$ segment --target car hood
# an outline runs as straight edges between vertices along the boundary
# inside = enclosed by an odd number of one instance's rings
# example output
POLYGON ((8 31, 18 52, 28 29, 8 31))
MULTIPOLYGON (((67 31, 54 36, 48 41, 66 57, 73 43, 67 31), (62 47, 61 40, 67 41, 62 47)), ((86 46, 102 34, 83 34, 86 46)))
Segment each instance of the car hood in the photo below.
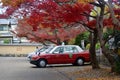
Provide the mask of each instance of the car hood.
POLYGON ((29 53, 27 57, 29 57, 35 54, 35 52, 30 52, 32 53, 29 53))

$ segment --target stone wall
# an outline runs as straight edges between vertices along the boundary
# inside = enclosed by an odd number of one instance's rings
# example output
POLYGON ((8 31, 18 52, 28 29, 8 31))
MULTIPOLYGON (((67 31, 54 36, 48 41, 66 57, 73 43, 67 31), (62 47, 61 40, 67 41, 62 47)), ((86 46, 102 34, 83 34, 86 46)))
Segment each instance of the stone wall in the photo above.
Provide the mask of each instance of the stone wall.
POLYGON ((31 52, 35 51, 37 46, 42 47, 42 45, 24 45, 18 44, 16 45, 0 45, 0 55, 3 56, 7 55, 14 56, 26 55, 31 52))

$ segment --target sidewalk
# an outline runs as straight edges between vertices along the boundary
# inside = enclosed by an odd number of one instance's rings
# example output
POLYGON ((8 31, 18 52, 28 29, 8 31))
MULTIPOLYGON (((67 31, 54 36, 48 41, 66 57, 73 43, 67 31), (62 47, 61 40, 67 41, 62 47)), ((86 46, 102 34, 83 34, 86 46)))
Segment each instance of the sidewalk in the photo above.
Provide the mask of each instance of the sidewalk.
POLYGON ((62 73, 63 73, 71 80, 120 80, 120 76, 118 76, 112 73, 110 73, 110 68, 106 67, 102 67, 101 69, 92 70, 91 66, 82 66, 84 67, 79 66, 81 67, 77 67, 67 68, 67 67, 63 69, 64 68, 59 69, 61 68, 57 69, 57 70, 61 72, 62 73))

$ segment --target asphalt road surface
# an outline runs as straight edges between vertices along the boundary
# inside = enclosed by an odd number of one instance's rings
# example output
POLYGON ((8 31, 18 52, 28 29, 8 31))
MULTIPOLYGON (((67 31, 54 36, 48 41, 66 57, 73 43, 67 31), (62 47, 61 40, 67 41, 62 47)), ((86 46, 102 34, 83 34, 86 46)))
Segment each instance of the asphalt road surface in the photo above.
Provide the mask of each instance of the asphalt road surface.
MULTIPOLYGON (((73 80, 71 79, 64 74, 65 73, 60 72, 60 70, 57 70, 57 67, 52 67, 42 68, 38 68, 33 65, 29 63, 25 57, 0 57, 0 80, 73 80)), ((62 68, 64 68, 63 66, 62 68)), ((66 68, 67 70, 67 67, 66 68)))

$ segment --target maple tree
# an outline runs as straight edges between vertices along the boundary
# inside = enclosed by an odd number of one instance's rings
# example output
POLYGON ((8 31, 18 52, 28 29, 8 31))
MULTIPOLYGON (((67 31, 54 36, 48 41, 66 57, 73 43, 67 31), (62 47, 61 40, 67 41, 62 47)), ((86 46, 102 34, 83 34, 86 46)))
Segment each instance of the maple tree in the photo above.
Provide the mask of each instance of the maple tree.
MULTIPOLYGON (((25 18, 26 16, 26 21, 31 27, 32 25, 33 31, 32 31, 33 33, 41 29, 43 30, 43 28, 50 28, 52 29, 47 32, 48 33, 42 33, 44 34, 43 35, 47 34, 52 32, 53 33, 57 31, 57 35, 58 36, 54 35, 53 39, 55 40, 56 39, 58 38, 61 37, 61 39, 57 39, 61 41, 57 43, 60 43, 62 41, 69 40, 71 38, 76 37, 74 36, 80 33, 85 31, 85 29, 83 28, 79 28, 77 27, 81 27, 81 25, 74 25, 74 23, 71 27, 68 22, 67 24, 63 21, 63 17, 64 19, 68 20, 72 19, 71 20, 75 17, 74 14, 67 16, 67 14, 66 12, 62 13, 60 12, 64 11, 61 9, 68 9, 66 8, 70 6, 68 5, 64 5, 64 7, 59 6, 58 4, 51 0, 49 0, 41 1, 37 0, 32 2, 32 0, 28 1, 30 0, 25 1, 27 0, 15 0, 14 5, 13 5, 12 1, 6 1, 8 0, 4 1, 3 0, 4 5, 6 5, 11 6, 6 10, 6 14, 9 15, 14 14, 15 17, 22 16, 25 18), (22 6, 18 5, 18 3, 22 5, 24 6, 22 6), (76 27, 77 28, 73 28, 72 26, 76 27), (73 18, 69 18, 72 16, 73 16, 73 18), (71 33, 69 32, 75 32, 73 33, 69 34, 71 33), (11 7, 14 7, 12 10, 11 7), (69 26, 67 29, 66 26, 69 26), (65 17, 68 16, 66 17, 68 18, 64 18, 65 17), (60 33, 61 31, 62 33, 62 34, 60 33), (54 38, 56 36, 57 38, 54 38), (38 3, 40 4, 35 4, 38 3), (29 5, 24 5, 27 4, 29 5), (18 9, 19 6, 19 11, 18 9), (27 12, 26 10, 27 8, 27 12), (16 11, 13 11, 14 10, 16 11), (28 15, 29 14, 31 15, 28 15), (53 29, 55 30, 52 30, 53 29)), ((41 35, 42 41, 46 40, 54 42, 53 41, 53 40, 49 40, 52 39, 52 38, 46 37, 45 39, 45 36, 42 36, 42 34, 41 35), (48 38, 49 38, 50 39, 46 39, 48 38)), ((35 41, 35 37, 33 38, 28 38, 35 41)), ((76 7, 73 7, 73 11, 75 8, 76 7)), ((17 35, 18 33, 18 28, 17 30, 17 35)), ((19 30, 21 29, 23 28, 19 28, 19 30)), ((41 40, 40 38, 39 40, 41 40)), ((24 28, 24 25, 23 26, 24 28)))
MULTIPOLYGON (((109 61, 111 65, 112 69, 113 72, 115 68, 114 63, 115 65, 114 57, 111 56, 108 52, 109 52, 105 47, 106 42, 111 38, 104 39, 103 36, 103 29, 107 27, 113 29, 113 32, 115 29, 119 29, 119 22, 120 16, 119 12, 119 4, 118 0, 108 0, 108 2, 104 0, 16 0, 12 1, 8 0, 2 0, 3 4, 3 6, 8 6, 8 8, 5 15, 10 15, 14 14, 15 18, 16 17, 22 16, 23 19, 27 19, 25 21, 29 26, 30 32, 26 33, 26 31, 23 31, 24 34, 20 34, 22 33, 22 29, 25 29, 23 24, 21 27, 22 28, 17 29, 17 32, 20 32, 19 36, 25 36, 29 33, 30 34, 26 36, 33 40, 38 41, 43 41, 49 38, 49 40, 54 41, 57 36, 57 38, 59 37, 58 41, 60 40, 64 41, 69 39, 66 39, 70 30, 71 30, 72 35, 75 31, 72 29, 79 26, 75 24, 83 25, 91 34, 90 35, 90 37, 91 45, 90 50, 92 61, 93 68, 99 68, 98 64, 96 60, 95 49, 95 45, 99 40, 102 50, 102 52, 106 57, 109 61), (56 31, 58 32, 53 35, 49 35, 47 34, 53 34, 53 32, 57 32, 56 31), (70 28, 67 33, 66 29, 70 28), (111 5, 112 3, 116 4, 112 6, 111 5), (118 6, 118 7, 112 7, 116 5, 118 6), (100 9, 101 10, 96 10, 96 8, 100 9), (62 37, 65 36, 64 38, 62 37), (44 35, 43 33, 44 31, 44 35), (62 31, 62 35, 61 33, 62 31), (61 39, 60 37, 61 35, 61 39)), ((74 36, 74 38, 77 34, 77 30, 74 36)), ((79 31, 80 33, 83 31, 79 31)), ((79 28, 80 29, 81 25, 79 28)))
MULTIPOLYGON (((32 41, 44 43, 44 45, 46 41, 48 41, 58 45, 62 43, 61 42, 65 41, 69 41, 70 39, 75 38, 77 34, 80 34, 80 32, 85 31, 84 27, 82 27, 79 25, 75 28, 71 27, 73 28, 69 27, 71 28, 65 28, 67 29, 63 28, 58 29, 44 28, 40 28, 35 31, 34 32, 32 26, 31 26, 26 22, 28 21, 26 21, 22 19, 23 20, 19 20, 19 22, 18 26, 15 31, 12 32, 14 33, 18 36, 21 37, 25 37, 30 40, 32 41), (59 41, 59 42, 56 41, 60 40, 59 41)), ((43 25, 38 25, 41 26, 43 25)))
MULTIPOLYGON (((85 31, 84 28, 81 27, 81 25, 87 24, 88 20, 89 22, 89 18, 88 16, 86 17, 87 14, 91 14, 90 13, 93 8, 93 6, 89 4, 85 4, 82 0, 82 4, 81 2, 76 2, 73 0, 62 0, 64 1, 58 0, 29 0, 14 0, 14 3, 11 2, 13 1, 5 0, 5 1, 3 0, 3 2, 5 6, 7 5, 9 6, 6 13, 7 15, 12 13, 13 14, 17 17, 22 16, 26 19, 26 21, 32 28, 31 32, 29 32, 29 35, 25 32, 29 30, 25 29, 24 24, 20 27, 18 27, 17 31, 17 35, 22 37, 24 36, 28 38, 29 39, 36 41, 42 42, 46 40, 52 41, 52 42, 56 39, 57 43, 60 43, 60 37, 62 37, 62 42, 69 39, 70 39, 73 34, 75 34, 74 37, 78 34, 85 31), (57 31, 61 31, 61 32, 58 32, 53 35, 52 38, 48 38, 51 36, 47 34, 49 33, 43 33, 40 38, 40 31, 43 32, 43 28, 51 28, 53 32, 57 30, 57 31), (33 33, 38 33, 39 30, 39 36, 35 36, 37 35, 33 33), (79 29, 77 31, 73 30, 76 28, 74 27, 78 27, 75 29, 79 29), (69 31, 67 31, 65 30, 69 28, 70 28, 69 31), (11 7, 13 7, 12 11, 11 12, 11 7), (64 37, 64 36, 66 37, 65 39, 64 37), (41 28, 42 25, 42 29, 41 28), (60 30, 62 29, 62 31, 60 30), (60 33, 62 32, 62 34, 60 33), (26 30, 23 30, 24 29, 26 30), (64 32, 66 33, 63 33, 64 32), (60 35, 62 36, 59 36, 60 35), (71 36, 68 36, 69 35, 71 36), (56 37, 53 37, 54 36, 56 37)), ((90 28, 92 29, 91 26, 90 28)), ((88 25, 87 27, 89 27, 88 25)), ((95 52, 95 49, 94 50, 95 52)))

